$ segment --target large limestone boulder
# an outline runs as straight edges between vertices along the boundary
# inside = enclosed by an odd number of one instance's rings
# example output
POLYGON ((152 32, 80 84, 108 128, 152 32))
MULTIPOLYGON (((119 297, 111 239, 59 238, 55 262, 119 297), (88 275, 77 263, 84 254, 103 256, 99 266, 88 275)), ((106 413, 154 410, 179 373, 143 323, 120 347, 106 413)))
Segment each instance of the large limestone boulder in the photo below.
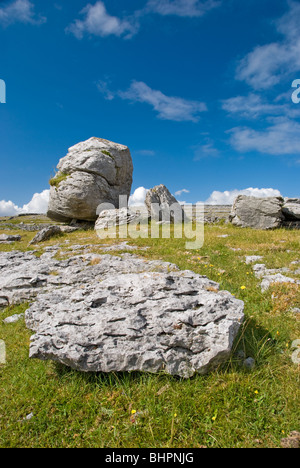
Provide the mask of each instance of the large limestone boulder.
POLYGON ((149 216, 152 220, 174 223, 180 223, 187 219, 187 218, 181 206, 174 196, 172 195, 165 185, 160 185, 150 189, 147 193, 145 203, 148 210, 149 216))
POLYGON ((117 209, 119 205, 119 196, 130 196, 132 183, 133 165, 131 155, 128 147, 99 138, 92 138, 80 143, 70 148, 67 155, 59 161, 57 174, 50 182, 51 187, 48 214, 49 218, 59 221, 68 221, 73 219, 89 221, 95 221, 98 216, 97 209, 100 204, 111 204, 117 209))
POLYGON ((284 219, 282 212, 282 209, 284 201, 282 197, 259 198, 242 195, 239 195, 233 205, 229 220, 235 225, 242 227, 250 227, 255 229, 268 230, 280 227, 284 219))

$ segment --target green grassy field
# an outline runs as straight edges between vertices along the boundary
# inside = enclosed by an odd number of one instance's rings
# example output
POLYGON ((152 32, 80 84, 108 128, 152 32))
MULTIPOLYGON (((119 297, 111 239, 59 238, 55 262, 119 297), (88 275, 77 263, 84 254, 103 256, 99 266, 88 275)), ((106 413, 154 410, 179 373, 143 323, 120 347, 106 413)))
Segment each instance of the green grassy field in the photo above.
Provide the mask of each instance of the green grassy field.
MULTIPOLYGON (((235 344, 231 359, 212 374, 185 380, 168 376, 137 373, 119 374, 83 374, 54 363, 28 359, 30 331, 26 329, 24 321, 8 325, 3 324, 3 319, 14 314, 25 312, 27 304, 0 310, 0 339, 6 342, 7 364, 0 366, 0 447, 85 447, 142 448, 253 447, 280 447, 280 441, 292 431, 300 430, 299 409, 299 366, 292 361, 292 342, 300 337, 299 314, 290 311, 294 307, 300 307, 299 287, 292 285, 274 286, 263 294, 250 266, 245 264, 245 255, 262 255, 268 268, 293 267, 290 262, 300 259, 300 236, 298 231, 280 230, 269 232, 238 229, 228 225, 215 225, 205 227, 205 244, 199 251, 186 251, 184 239, 139 239, 132 242, 136 246, 150 246, 149 250, 136 252, 147 259, 161 259, 177 264, 180 269, 190 269, 220 283, 222 289, 227 290, 244 301, 246 318, 235 344), (243 367, 241 353, 256 360, 255 369, 249 370, 243 367), (33 417, 27 421, 26 416, 32 413, 33 417), (228 233, 228 238, 217 237, 228 233)), ((92 250, 101 253, 100 241, 93 231, 79 231, 52 240, 40 245, 36 254, 42 253, 44 247, 70 240, 71 244, 93 244, 92 250)), ((35 234, 17 230, 17 225, 14 234, 19 233, 23 236, 21 243, 0 246, 0 250, 31 250, 26 246, 35 234)), ((0 233, 10 233, 0 228, 0 233)))

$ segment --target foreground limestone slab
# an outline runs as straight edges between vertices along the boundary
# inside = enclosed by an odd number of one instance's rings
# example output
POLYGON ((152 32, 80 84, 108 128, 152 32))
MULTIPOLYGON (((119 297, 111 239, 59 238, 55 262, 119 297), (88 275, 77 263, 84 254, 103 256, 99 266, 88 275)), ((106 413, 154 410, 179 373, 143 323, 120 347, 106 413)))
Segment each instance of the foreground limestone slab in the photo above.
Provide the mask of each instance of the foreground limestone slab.
POLYGON ((31 339, 30 357, 45 360, 53 360, 84 372, 105 372, 130 371, 163 372, 187 378, 197 373, 205 374, 227 360, 243 319, 244 304, 225 291, 219 291, 219 285, 205 277, 189 271, 179 271, 176 265, 157 260, 149 261, 129 253, 124 253, 119 256, 105 254, 101 255, 90 253, 75 255, 72 250, 71 257, 64 260, 57 260, 54 255, 59 252, 62 256, 61 245, 47 247, 39 258, 32 252, 0 252, 0 295, 3 299, 3 306, 28 301, 32 304, 25 314, 26 326, 35 332, 31 339))
POLYGON ((81 371, 90 372, 140 371, 155 372, 164 371, 170 374, 188 378, 197 373, 204 374, 216 367, 229 357, 233 343, 243 320, 243 302, 236 299, 227 292, 217 292, 217 285, 202 277, 191 272, 147 272, 136 274, 117 274, 93 285, 84 285, 79 289, 67 287, 49 294, 39 295, 36 301, 26 313, 26 325, 37 333, 31 338, 30 353, 31 358, 51 359, 81 371))

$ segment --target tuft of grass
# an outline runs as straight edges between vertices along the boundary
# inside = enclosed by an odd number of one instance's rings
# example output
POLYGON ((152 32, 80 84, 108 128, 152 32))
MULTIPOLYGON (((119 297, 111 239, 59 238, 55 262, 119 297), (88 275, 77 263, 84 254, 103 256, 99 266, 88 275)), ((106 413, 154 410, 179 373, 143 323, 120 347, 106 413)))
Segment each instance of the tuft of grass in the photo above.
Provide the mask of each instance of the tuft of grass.
POLYGON ((70 175, 71 174, 65 173, 60 172, 54 177, 49 180, 49 182, 50 186, 58 188, 61 182, 62 182, 67 179, 70 175))
POLYGON ((106 150, 101 150, 101 151, 103 154, 108 156, 112 158, 112 157, 111 153, 106 150))

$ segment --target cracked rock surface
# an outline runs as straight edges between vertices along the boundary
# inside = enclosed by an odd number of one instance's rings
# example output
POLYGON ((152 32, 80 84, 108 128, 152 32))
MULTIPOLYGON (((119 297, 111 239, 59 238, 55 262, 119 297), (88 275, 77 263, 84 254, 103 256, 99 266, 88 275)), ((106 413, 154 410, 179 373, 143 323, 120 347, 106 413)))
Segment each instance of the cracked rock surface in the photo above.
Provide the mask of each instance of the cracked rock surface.
POLYGON ((175 265, 160 261, 148 261, 128 253, 119 255, 78 254, 66 260, 57 260, 53 257, 61 247, 53 246, 45 249, 45 253, 39 258, 32 252, 0 252, 0 297, 5 298, 3 306, 28 301, 32 303, 25 314, 26 326, 35 332, 31 339, 30 356, 44 360, 54 360, 78 370, 87 372, 138 371, 156 372, 161 371, 187 378, 197 373, 205 374, 228 358, 235 338, 243 320, 244 304, 225 291, 219 291, 218 284, 190 271, 179 271, 175 265))

